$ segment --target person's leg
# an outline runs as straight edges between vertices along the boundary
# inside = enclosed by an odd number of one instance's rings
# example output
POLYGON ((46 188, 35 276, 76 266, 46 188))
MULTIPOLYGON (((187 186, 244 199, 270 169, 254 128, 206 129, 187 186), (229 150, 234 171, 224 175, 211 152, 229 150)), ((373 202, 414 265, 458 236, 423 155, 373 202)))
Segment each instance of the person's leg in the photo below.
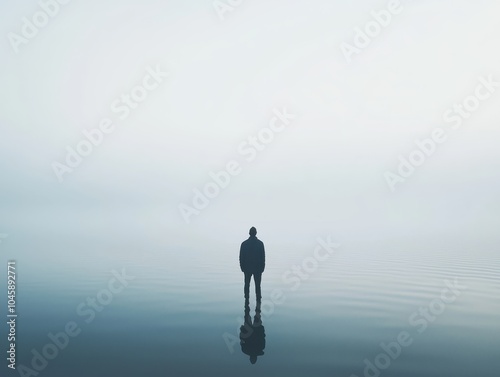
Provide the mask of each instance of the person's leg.
POLYGON ((245 272, 244 275, 244 295, 245 299, 248 299, 249 297, 249 286, 252 274, 250 273, 245 272))
POLYGON ((260 301, 262 296, 261 295, 261 281, 262 273, 254 273, 254 277, 256 294, 257 300, 259 300, 260 301))

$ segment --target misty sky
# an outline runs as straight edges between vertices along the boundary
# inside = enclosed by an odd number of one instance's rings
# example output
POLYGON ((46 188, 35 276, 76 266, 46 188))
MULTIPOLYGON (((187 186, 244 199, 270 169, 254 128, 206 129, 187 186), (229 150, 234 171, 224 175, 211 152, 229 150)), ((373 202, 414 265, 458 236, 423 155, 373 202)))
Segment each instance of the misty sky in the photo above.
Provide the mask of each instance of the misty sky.
POLYGON ((241 241, 250 226, 256 226, 262 238, 274 242, 308 241, 329 233, 345 244, 352 240, 448 238, 455 246, 466 240, 498 241, 500 142, 500 87, 455 131, 442 119, 445 112, 475 92, 480 77, 500 79, 500 4, 496 1, 401 1, 403 10, 349 63, 340 48, 342 42, 353 44, 356 27, 363 28, 372 17, 369 11, 387 9, 387 1, 312 0, 244 1, 221 19, 210 0, 172 1, 75 0, 61 7, 58 14, 16 53, 9 41, 8 33, 20 34, 24 16, 30 19, 40 8, 36 0, 0 4, 1 43, 0 76, 0 170, 1 174, 0 233, 21 234, 30 232, 112 234, 126 228, 140 237, 164 237, 175 244, 197 240, 241 241), (191 204, 193 192, 212 180, 208 173, 222 170, 231 159, 240 162, 241 172, 188 225, 178 211, 179 203, 191 204), (392 193, 384 177, 385 171, 397 172, 399 154, 406 157, 415 149, 415 140, 428 138, 439 126, 447 131, 448 139, 392 193), (97 128, 103 118, 112 118, 115 128, 60 184, 52 167, 53 161, 64 163, 68 146, 75 147, 84 137, 82 131, 97 128), (238 150, 239 145, 268 125, 275 109, 285 109, 297 117, 249 162, 238 150), (142 82, 150 66, 169 74, 125 120, 111 109, 112 103, 142 82))

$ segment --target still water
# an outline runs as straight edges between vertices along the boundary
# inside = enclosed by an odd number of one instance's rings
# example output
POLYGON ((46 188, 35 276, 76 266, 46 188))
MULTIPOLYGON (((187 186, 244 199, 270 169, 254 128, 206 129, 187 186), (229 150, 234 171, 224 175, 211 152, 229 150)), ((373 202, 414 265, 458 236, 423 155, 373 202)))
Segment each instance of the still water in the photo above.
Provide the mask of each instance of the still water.
MULTIPOLYGON (((497 376, 500 368, 500 346, 499 255, 492 250, 458 251, 435 247, 432 251, 386 245, 382 242, 365 247, 343 244, 330 252, 318 249, 318 240, 306 240, 302 246, 266 242, 266 268, 262 279, 263 303, 257 310, 254 289, 251 285, 249 314, 244 311, 243 277, 238 264, 239 245, 205 242, 204 247, 169 247, 168 242, 143 241, 135 235, 122 235, 119 240, 110 243, 86 234, 70 238, 41 235, 5 242, 3 260, 16 259, 18 276, 17 372, 2 367, 2 375, 30 375, 27 369, 21 374, 21 365, 47 377, 172 376, 394 376, 497 376), (45 352, 53 359, 35 361, 37 372, 32 363, 36 352, 45 352), (69 328, 74 336, 61 335, 68 323, 78 327, 69 328), (253 338, 240 345, 241 331, 253 338), (254 327, 243 327, 246 313, 254 327), (53 339, 57 339, 63 347, 54 352, 53 339)), ((1 337, 7 336, 3 325, 1 337)), ((2 291, 2 303, 7 299, 2 291)))

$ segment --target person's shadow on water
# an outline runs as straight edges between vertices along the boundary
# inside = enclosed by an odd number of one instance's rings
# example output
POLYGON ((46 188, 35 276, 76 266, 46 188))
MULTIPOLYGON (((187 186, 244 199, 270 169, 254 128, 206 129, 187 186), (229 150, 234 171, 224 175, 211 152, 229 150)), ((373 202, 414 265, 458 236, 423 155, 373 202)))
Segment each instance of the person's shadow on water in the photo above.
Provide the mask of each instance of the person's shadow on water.
POLYGON ((264 355, 265 341, 265 330, 261 318, 261 305, 258 301, 255 312, 253 323, 250 314, 250 308, 247 300, 245 302, 245 315, 244 323, 240 328, 240 343, 242 352, 250 357, 250 362, 254 365, 257 361, 257 357, 264 355))

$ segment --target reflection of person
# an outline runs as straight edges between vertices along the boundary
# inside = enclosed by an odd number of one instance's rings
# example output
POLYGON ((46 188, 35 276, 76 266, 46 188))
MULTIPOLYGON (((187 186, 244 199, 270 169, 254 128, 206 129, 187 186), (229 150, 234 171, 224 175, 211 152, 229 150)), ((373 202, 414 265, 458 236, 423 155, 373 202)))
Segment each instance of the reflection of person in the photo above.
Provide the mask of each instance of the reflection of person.
POLYGON ((258 356, 264 355, 265 343, 265 330, 261 318, 260 302, 257 304, 255 317, 252 324, 252 319, 250 315, 250 307, 246 302, 245 307, 245 323, 240 328, 240 343, 242 352, 250 357, 250 363, 255 364, 258 356))
POLYGON ((265 255, 264 244, 256 236, 257 231, 255 227, 252 227, 249 232, 250 237, 241 244, 239 257, 240 267, 245 276, 244 281, 245 282, 244 289, 244 294, 246 299, 249 299, 249 286, 252 274, 254 278, 257 301, 261 301, 261 277, 265 267, 265 255))

